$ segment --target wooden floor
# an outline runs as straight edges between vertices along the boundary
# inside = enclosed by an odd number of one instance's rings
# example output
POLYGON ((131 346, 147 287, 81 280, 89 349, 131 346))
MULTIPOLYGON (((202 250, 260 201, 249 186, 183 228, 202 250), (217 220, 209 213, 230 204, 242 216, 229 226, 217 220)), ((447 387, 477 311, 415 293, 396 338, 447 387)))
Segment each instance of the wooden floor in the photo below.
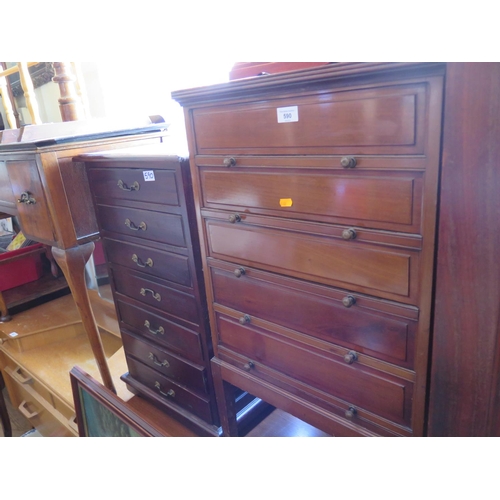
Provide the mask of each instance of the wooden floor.
MULTIPOLYGON (((275 410, 246 435, 246 437, 321 437, 328 436, 321 431, 298 419, 280 410, 275 410)), ((118 396, 135 411, 149 414, 154 413, 158 422, 164 422, 164 426, 168 427, 166 435, 179 436, 193 436, 193 433, 166 415, 150 405, 145 401, 129 392, 119 377, 127 371, 125 356, 120 354, 122 349, 109 359, 110 370, 117 375, 116 387, 124 390, 118 390, 118 396)), ((16 324, 16 331, 23 333, 23 327, 30 329, 29 325, 35 322, 40 329, 43 325, 43 321, 52 321, 56 314, 53 309, 57 310, 60 317, 71 314, 77 314, 68 303, 68 299, 72 303, 71 296, 65 295, 14 316, 11 324, 5 324, 11 327, 16 324)), ((21 436, 32 428, 29 422, 11 403, 6 388, 4 393, 11 422, 14 437, 21 436)), ((106 300, 104 305, 95 311, 99 325, 111 326, 119 332, 116 318, 109 311, 110 304, 106 300), (107 324, 113 320, 113 325, 107 324)), ((72 401, 71 394, 66 394, 65 400, 72 401)), ((0 424, 0 436, 4 435, 0 424)), ((43 381, 49 384, 49 380, 43 381)))

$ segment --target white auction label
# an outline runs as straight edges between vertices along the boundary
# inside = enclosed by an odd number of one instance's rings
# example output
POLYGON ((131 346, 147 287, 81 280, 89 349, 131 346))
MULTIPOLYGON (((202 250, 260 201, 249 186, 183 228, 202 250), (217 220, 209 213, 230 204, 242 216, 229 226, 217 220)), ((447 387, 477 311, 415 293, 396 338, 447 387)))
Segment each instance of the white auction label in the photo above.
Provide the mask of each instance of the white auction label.
POLYGON ((277 108, 277 117, 278 123, 293 122, 299 122, 298 111, 298 106, 290 106, 288 107, 277 108))
POLYGON ((154 171, 143 171, 143 176, 145 181, 155 181, 155 178, 154 171))

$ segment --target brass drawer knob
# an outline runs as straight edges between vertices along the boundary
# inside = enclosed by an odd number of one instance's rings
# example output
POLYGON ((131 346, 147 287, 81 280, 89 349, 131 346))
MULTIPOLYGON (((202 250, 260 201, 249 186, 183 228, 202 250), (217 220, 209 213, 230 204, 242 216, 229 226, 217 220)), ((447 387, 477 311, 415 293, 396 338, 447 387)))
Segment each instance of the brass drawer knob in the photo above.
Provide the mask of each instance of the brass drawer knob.
POLYGON ((132 183, 130 187, 125 183, 121 180, 118 180, 117 186, 121 189, 125 191, 138 191, 140 188, 140 186, 138 182, 136 181, 132 183))
POLYGON ((243 366, 244 370, 249 371, 256 366, 254 364, 252 361, 248 361, 248 363, 247 363, 243 366))
POLYGON ((241 216, 238 214, 233 214, 229 216, 229 222, 233 223, 240 222, 241 220, 241 216))
POLYGON ((347 229, 343 230, 342 234, 342 238, 346 240, 352 240, 356 238, 357 234, 356 230, 352 228, 347 229))
POLYGON ((155 335, 159 334, 163 335, 165 332, 163 327, 161 326, 157 327, 159 328, 155 330, 151 328, 151 325, 149 321, 147 320, 145 320, 144 325, 148 330, 151 334, 155 335))
POLYGON ((251 322, 251 317, 247 314, 245 314, 245 315, 239 318, 239 323, 243 325, 251 322))
POLYGON ((357 164, 357 162, 355 158, 350 156, 346 156, 341 158, 340 163, 343 168, 354 168, 357 164))
POLYGON ((233 157, 226 157, 228 158, 224 158, 223 163, 225 167, 231 167, 236 165, 236 159, 233 157))
POLYGON ((343 305, 348 308, 352 307, 356 302, 356 298, 354 296, 350 295, 347 296, 342 299, 342 301, 343 305))
POLYGON ((133 222, 129 219, 127 218, 124 223, 130 229, 136 231, 143 230, 141 231, 146 231, 147 227, 146 223, 144 222, 140 222, 140 224, 138 226, 133 222))
POLYGON ((19 203, 28 205, 35 204, 36 204, 36 199, 32 197, 30 192, 26 191, 26 192, 21 193, 20 198, 16 201, 19 203))
POLYGON ((172 389, 171 389, 166 393, 161 390, 161 384, 157 381, 155 381, 155 388, 157 388, 160 394, 165 395, 163 396, 174 398, 175 396, 175 391, 172 389))
POLYGON ((238 278, 239 278, 243 275, 244 275, 246 271, 245 270, 243 267, 239 267, 234 270, 234 275, 238 278))
POLYGON ((352 364, 356 361, 358 360, 358 356, 356 352, 351 350, 346 354, 344 356, 344 361, 348 364, 352 364))
POLYGON ((151 258, 148 258, 144 264, 141 259, 135 254, 133 254, 131 258, 133 262, 137 264, 138 267, 143 267, 141 268, 149 267, 153 267, 154 264, 151 258))
POLYGON ((351 406, 345 411, 345 417, 349 419, 351 419, 355 416, 357 415, 357 410, 355 407, 351 406))

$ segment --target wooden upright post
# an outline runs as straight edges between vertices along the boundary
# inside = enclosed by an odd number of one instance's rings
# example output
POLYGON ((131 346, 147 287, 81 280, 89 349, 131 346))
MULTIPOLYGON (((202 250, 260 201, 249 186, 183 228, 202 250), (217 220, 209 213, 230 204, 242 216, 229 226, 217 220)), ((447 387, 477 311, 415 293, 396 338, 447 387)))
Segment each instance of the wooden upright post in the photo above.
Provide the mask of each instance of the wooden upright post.
POLYGON ((73 68, 71 63, 63 62, 54 62, 55 77, 53 77, 53 81, 59 84, 60 92, 59 105, 62 119, 64 122, 80 120, 85 118, 84 109, 80 98, 78 95, 76 84, 76 77, 73 72, 73 68))

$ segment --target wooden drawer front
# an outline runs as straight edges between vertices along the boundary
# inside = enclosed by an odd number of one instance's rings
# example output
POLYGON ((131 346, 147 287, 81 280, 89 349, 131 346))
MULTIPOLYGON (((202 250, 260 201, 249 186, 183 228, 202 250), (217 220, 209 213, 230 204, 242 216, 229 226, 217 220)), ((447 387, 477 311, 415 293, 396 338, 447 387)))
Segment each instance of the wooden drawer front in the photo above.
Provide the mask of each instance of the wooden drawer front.
POLYGON ((174 283, 186 286, 192 286, 191 276, 189 268, 188 256, 175 254, 133 244, 107 238, 103 238, 103 244, 108 262, 115 263, 130 269, 139 270, 143 273, 170 281, 174 283))
POLYGON ((15 200, 25 199, 27 192, 28 196, 28 202, 21 203, 17 202, 18 217, 23 228, 23 232, 26 236, 42 242, 56 242, 55 233, 48 205, 39 174, 37 166, 35 161, 7 161, 7 168, 10 179, 10 183, 15 200))
POLYGON ((96 168, 92 168, 88 170, 88 176, 92 191, 95 197, 105 200, 113 199, 117 200, 145 202, 174 206, 179 206, 179 200, 178 189, 174 170, 158 170, 152 169, 150 165, 145 164, 144 169, 136 168, 106 168, 102 169, 96 168), (155 181, 145 181, 144 173, 153 171, 155 181))
POLYGON ((186 247, 186 242, 182 220, 181 216, 152 211, 102 205, 97 206, 100 225, 102 230, 136 237, 147 240, 151 240, 175 246, 186 247))
POLYGON ((203 366, 196 365, 166 350, 162 349, 132 335, 122 332, 122 337, 125 350, 127 356, 132 357, 179 383, 187 386, 191 389, 202 393, 208 393, 206 382, 205 369, 203 366))
POLYGON ((328 342, 334 343, 377 358, 409 368, 413 367, 417 310, 413 308, 395 305, 391 308, 395 313, 402 314, 407 313, 407 318, 390 313, 391 307, 375 299, 298 281, 290 279, 285 279, 252 269, 247 267, 245 274, 238 278, 232 272, 212 267, 211 273, 215 302, 244 314, 274 323, 328 342), (356 301, 350 308, 343 305, 342 299, 349 296, 354 297, 356 301))
POLYGON ((389 86, 378 88, 323 93, 279 99, 271 99, 259 102, 201 108, 193 110, 193 118, 198 154, 236 153, 265 154, 385 154, 420 154, 424 153, 427 85, 423 84, 389 86), (281 108, 291 108, 288 122, 278 122, 281 108))
POLYGON ((199 325, 199 314, 195 296, 183 292, 157 283, 148 279, 148 276, 121 268, 113 266, 112 273, 114 285, 117 292, 132 298, 156 308, 169 314, 173 317, 180 318, 185 320, 193 325, 199 325))
POLYGON ((13 405, 18 408, 23 415, 40 434, 45 437, 73 437, 78 435, 78 433, 74 419, 75 415, 74 410, 65 408, 65 413, 61 413, 60 408, 54 405, 52 401, 52 396, 39 382, 32 378, 28 381, 18 380, 23 376, 19 367, 13 370, 9 365, 4 370, 5 380, 13 405), (69 417, 66 415, 70 413, 69 417))
POLYGON ((404 249, 366 243, 357 239, 350 241, 334 238, 304 234, 276 229, 270 229, 247 224, 234 224, 211 220, 206 220, 206 231, 210 256, 219 259, 232 261, 239 265, 246 265, 335 286, 351 290, 409 303, 415 303, 417 290, 416 281, 418 274, 418 252, 404 249))
POLYGON ((231 210, 238 212, 275 215, 281 217, 304 219, 410 232, 419 232, 420 221, 422 190, 422 173, 378 172, 329 172, 286 170, 282 172, 257 170, 253 171, 215 170, 201 169, 201 179, 203 188, 203 205, 208 208, 231 210))
POLYGON ((187 357, 192 360, 203 362, 203 357, 199 333, 176 323, 165 317, 157 314, 150 309, 139 304, 135 305, 129 302, 125 302, 119 299, 115 299, 119 319, 122 329, 125 328, 147 339, 158 343, 187 357))
MULTIPOLYGON (((308 346, 262 329, 249 326, 243 326, 233 319, 217 315, 217 328, 220 345, 248 357, 249 361, 262 364, 353 405, 358 406, 397 423, 409 425, 411 412, 412 383, 402 379, 359 365, 346 365, 341 358, 311 350, 308 346)), ((251 373, 258 374, 258 364, 256 370, 251 373)))
POLYGON ((204 397, 194 393, 187 387, 181 386, 174 381, 153 370, 145 365, 129 357, 127 361, 130 375, 160 396, 171 403, 176 404, 199 416, 199 417, 208 422, 212 422, 212 417, 209 400, 207 396, 204 397))
POLYGON ((5 161, 0 161, 0 212, 3 212, 5 210, 9 210, 8 214, 9 213, 17 213, 17 201, 13 193, 5 161))

